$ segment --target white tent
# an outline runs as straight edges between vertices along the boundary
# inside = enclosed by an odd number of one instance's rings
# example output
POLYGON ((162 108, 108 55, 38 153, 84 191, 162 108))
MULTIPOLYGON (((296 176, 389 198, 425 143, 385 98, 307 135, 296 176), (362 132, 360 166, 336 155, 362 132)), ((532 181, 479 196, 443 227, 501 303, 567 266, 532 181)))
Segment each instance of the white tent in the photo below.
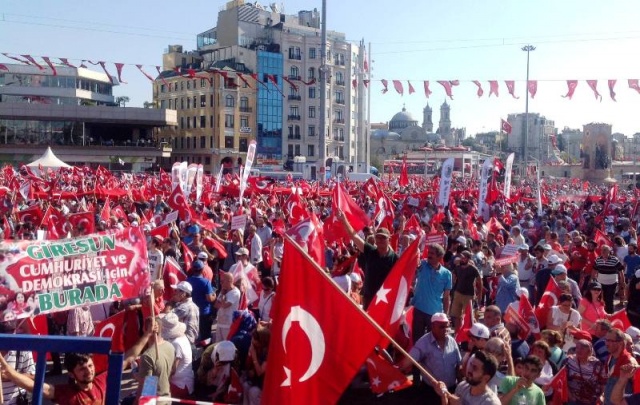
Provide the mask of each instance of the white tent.
POLYGON ((68 168, 72 167, 55 156, 53 152, 49 146, 44 154, 38 159, 26 165, 29 167, 35 168, 39 168, 39 167, 56 169, 64 167, 64 168, 68 168))

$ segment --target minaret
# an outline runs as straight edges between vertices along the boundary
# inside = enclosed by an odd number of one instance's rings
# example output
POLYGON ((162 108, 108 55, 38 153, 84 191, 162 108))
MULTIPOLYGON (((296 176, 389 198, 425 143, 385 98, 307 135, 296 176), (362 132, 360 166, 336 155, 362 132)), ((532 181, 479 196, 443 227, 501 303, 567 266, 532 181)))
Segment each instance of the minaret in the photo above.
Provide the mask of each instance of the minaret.
POLYGON ((428 103, 427 105, 423 110, 423 122, 422 127, 424 131, 428 133, 432 133, 433 131, 432 110, 428 103))
POLYGON ((449 136, 451 131, 450 108, 446 101, 441 105, 440 109, 439 132, 442 137, 445 138, 449 136))

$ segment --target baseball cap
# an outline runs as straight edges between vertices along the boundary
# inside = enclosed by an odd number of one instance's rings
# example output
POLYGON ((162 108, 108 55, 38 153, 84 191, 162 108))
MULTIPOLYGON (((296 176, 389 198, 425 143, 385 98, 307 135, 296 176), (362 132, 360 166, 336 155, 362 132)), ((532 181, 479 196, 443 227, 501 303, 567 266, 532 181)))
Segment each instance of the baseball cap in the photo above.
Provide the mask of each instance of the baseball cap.
POLYGON ((542 246, 544 250, 552 250, 552 249, 551 245, 547 244, 545 244, 542 246))
POLYGON ((461 236, 460 236, 455 239, 458 243, 466 245, 467 243, 467 239, 465 237, 461 236))
POLYGON ((243 248, 238 249, 235 254, 236 255, 249 255, 249 253, 248 249, 243 247, 243 248))
POLYGON ((579 340, 583 339, 586 340, 591 341, 592 338, 590 333, 587 331, 579 329, 571 331, 570 332, 573 336, 575 340, 579 340))
POLYGON ((470 329, 469 334, 475 337, 483 339, 489 339, 490 337, 490 332, 488 328, 488 327, 483 324, 479 323, 474 323, 470 329))
POLYGON ((181 291, 191 294, 193 290, 191 284, 186 281, 180 281, 175 288, 181 291))
POLYGON ((552 275, 568 274, 567 273, 567 269, 565 265, 559 264, 551 271, 552 275))
POLYGON ((562 261, 557 255, 553 254, 554 255, 550 255, 547 259, 548 264, 553 265, 562 263, 562 261))
POLYGON ((522 250, 527 251, 529 250, 529 246, 527 244, 523 244, 518 246, 518 250, 522 250))
POLYGON ((434 313, 431 318, 431 322, 437 322, 448 323, 449 321, 446 314, 442 313, 434 313))
POLYGON ((639 339, 640 337, 640 329, 636 327, 632 326, 631 326, 624 332, 627 334, 635 341, 639 339))
POLYGON ((588 286, 589 291, 590 290, 595 289, 602 289, 602 284, 596 281, 592 281, 588 286))
POLYGON ((207 260, 208 258, 208 256, 206 252, 202 252, 198 253, 197 257, 198 259, 207 260))
POLYGON ((383 227, 379 227, 381 228, 378 228, 375 234, 377 236, 383 236, 387 238, 391 237, 390 236, 390 233, 388 229, 383 227))
POLYGON ((191 268, 196 271, 200 271, 204 269, 204 264, 203 262, 199 260, 196 260, 192 263, 191 268))

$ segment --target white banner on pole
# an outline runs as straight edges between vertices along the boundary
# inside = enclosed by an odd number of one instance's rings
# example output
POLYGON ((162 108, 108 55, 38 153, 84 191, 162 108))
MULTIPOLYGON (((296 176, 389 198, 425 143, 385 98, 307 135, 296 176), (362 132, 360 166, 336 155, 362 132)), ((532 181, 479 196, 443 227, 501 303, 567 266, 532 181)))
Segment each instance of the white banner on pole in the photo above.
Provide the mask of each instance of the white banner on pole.
POLYGON ((256 142, 254 139, 249 145, 247 153, 246 162, 243 170, 240 187, 240 194, 239 199, 242 205, 242 199, 247 186, 247 182, 255 156, 256 148, 256 142))
POLYGON ((449 158, 444 161, 442 166, 440 182, 440 186, 437 204, 441 207, 448 207, 451 188, 452 176, 454 165, 454 158, 449 158))
POLYGON ((489 207, 486 201, 488 190, 488 184, 489 176, 492 174, 494 162, 494 158, 486 158, 481 169, 481 174, 479 188, 479 195, 478 208, 479 212, 483 217, 485 221, 489 221, 489 207))
POLYGON ((511 153, 508 157, 506 161, 505 174, 504 188, 503 192, 506 199, 510 198, 511 187, 512 175, 512 170, 515 154, 516 153, 511 153))

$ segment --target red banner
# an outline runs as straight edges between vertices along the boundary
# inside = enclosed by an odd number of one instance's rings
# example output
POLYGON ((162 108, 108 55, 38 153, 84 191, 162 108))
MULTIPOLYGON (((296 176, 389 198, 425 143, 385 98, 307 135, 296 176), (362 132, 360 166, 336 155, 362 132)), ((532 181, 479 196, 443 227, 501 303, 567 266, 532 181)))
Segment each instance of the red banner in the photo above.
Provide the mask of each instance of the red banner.
POLYGON ((66 310, 75 307, 131 298, 139 296, 150 283, 147 262, 147 253, 145 237, 141 228, 133 227, 121 230, 97 234, 92 234, 73 239, 40 241, 20 241, 0 244, 0 249, 5 252, 4 260, 0 262, 0 272, 3 276, 0 286, 0 293, 8 297, 8 307, 18 319, 37 314, 43 314, 66 310))

